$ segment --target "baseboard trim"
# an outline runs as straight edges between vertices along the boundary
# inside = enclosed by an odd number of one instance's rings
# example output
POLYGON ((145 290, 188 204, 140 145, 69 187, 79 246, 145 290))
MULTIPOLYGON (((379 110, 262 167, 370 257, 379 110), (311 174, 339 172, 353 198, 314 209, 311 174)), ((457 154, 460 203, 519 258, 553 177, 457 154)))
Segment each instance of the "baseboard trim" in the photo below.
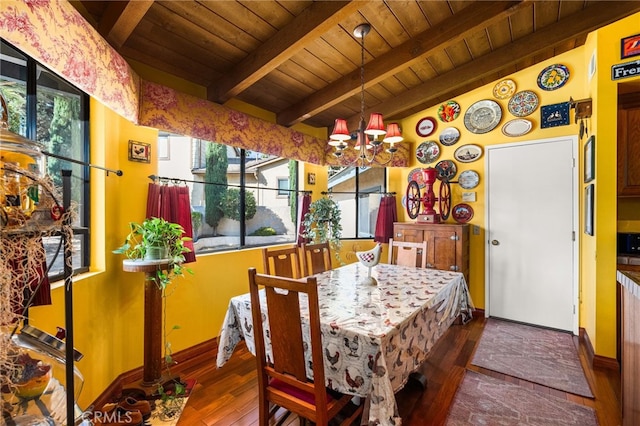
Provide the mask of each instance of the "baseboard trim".
POLYGON ((584 328, 579 328, 579 337, 581 342, 585 347, 587 353, 588 361, 594 368, 601 368, 610 370, 619 371, 620 369, 620 365, 616 359, 602 356, 596 355, 592 344, 589 338, 588 334, 584 328))
MULTIPOLYGON (((172 354, 174 364, 171 368, 171 373, 175 375, 179 375, 190 368, 200 363, 210 362, 215 359, 218 347, 217 337, 172 354)), ((106 404, 115 400, 121 393, 123 388, 128 385, 136 382, 142 380, 143 374, 143 366, 121 373, 94 401, 88 410, 95 408, 98 409, 106 404)), ((167 366, 163 364, 163 370, 167 366)))

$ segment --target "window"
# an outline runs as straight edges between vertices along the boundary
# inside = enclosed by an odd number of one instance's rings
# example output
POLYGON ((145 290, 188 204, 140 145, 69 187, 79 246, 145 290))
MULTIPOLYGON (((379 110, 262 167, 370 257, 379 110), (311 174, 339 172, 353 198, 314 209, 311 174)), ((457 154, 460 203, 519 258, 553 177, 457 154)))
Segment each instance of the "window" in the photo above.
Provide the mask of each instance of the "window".
MULTIPOLYGON (((63 80, 2 40, 0 47, 0 91, 8 104, 9 114, 9 130, 43 144, 46 152, 60 156, 88 163, 89 154, 88 145, 88 96, 63 80)), ((50 156, 46 160, 46 172, 58 186, 62 185, 61 170, 72 170, 71 195, 72 201, 77 207, 77 214, 73 225, 74 237, 73 262, 74 272, 88 271, 89 262, 89 171, 87 167, 50 156)), ((61 255, 54 256, 61 237, 47 237, 44 242, 48 265, 51 264, 49 278, 54 281, 63 277, 63 260, 61 255)))
POLYGON ((371 238, 375 236, 376 222, 381 198, 386 190, 386 168, 333 167, 329 167, 329 173, 328 188, 333 198, 337 203, 341 211, 342 227, 342 238, 371 238))
POLYGON ((170 160, 159 162, 158 168, 160 177, 183 180, 189 186, 195 249, 196 254, 222 250, 294 242, 297 236, 297 190, 290 184, 297 181, 297 162, 279 157, 179 135, 160 134, 160 138, 167 138, 170 160))

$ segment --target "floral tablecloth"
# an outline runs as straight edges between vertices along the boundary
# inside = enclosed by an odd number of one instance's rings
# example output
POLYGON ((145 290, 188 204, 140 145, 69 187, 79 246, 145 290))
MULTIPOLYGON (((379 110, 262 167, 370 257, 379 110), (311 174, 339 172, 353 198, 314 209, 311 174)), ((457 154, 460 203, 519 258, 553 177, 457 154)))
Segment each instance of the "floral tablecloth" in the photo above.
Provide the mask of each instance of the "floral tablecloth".
MULTIPOLYGON (((370 398, 369 424, 401 425, 394 394, 407 382, 409 377, 424 361, 428 352, 460 313, 464 320, 470 318, 473 308, 463 273, 383 264, 374 267, 372 273, 378 285, 366 284, 367 268, 357 262, 317 275, 325 369, 326 385, 336 391, 370 398)), ((244 339, 249 350, 255 354, 250 298, 248 293, 231 299, 219 338, 217 366, 221 368, 231 356, 240 339, 244 339)), ((268 318, 265 318, 265 342, 269 353, 271 348, 268 332, 268 318)), ((313 374, 308 370, 309 378, 313 374)))

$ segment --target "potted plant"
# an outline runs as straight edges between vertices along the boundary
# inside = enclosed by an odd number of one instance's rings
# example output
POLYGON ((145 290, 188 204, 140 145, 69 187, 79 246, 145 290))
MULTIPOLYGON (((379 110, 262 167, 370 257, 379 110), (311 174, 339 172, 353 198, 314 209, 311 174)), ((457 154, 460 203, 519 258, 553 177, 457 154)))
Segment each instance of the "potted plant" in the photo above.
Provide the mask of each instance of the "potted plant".
POLYGON ((309 207, 309 212, 303 217, 303 237, 313 244, 320 243, 329 242, 331 246, 332 251, 335 255, 337 260, 341 262, 339 254, 341 246, 341 240, 340 240, 342 228, 341 221, 341 212, 337 203, 331 198, 325 197, 312 202, 309 207))
POLYGON ((189 269, 182 265, 185 259, 184 254, 191 250, 183 244, 191 238, 183 236, 184 230, 180 224, 169 222, 161 218, 146 218, 142 223, 129 222, 130 231, 125 240, 124 244, 112 253, 123 254, 133 260, 155 260, 168 259, 168 269, 159 268, 157 274, 157 281, 160 287, 164 290, 174 277, 183 276, 185 271, 191 273, 189 269))

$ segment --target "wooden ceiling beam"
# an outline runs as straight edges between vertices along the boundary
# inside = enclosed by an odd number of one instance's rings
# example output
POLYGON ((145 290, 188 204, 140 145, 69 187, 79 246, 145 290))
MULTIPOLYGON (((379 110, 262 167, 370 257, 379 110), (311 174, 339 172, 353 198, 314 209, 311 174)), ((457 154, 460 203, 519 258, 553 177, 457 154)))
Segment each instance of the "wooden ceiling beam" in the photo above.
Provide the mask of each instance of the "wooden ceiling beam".
POLYGON ((153 3, 153 0, 133 0, 129 1, 113 1, 107 2, 107 7, 99 23, 97 28, 100 34, 104 37, 117 49, 121 48, 143 18, 146 13, 153 3))
MULTIPOLYGON (((380 112, 387 116, 401 116, 405 111, 412 110, 419 106, 424 109, 439 103, 438 98, 457 89, 479 81, 488 76, 510 67, 526 58, 532 57, 545 50, 574 38, 585 40, 584 35, 608 24, 640 11, 640 2, 614 2, 602 1, 594 3, 578 12, 564 18, 556 23, 545 27, 528 36, 524 37, 491 52, 411 89, 404 93, 380 104, 367 109, 366 116, 373 112, 380 112)), ((359 114, 348 118, 349 128, 357 128, 359 120, 359 114)))
MULTIPOLYGON (((531 5, 531 2, 513 1, 485 2, 467 7, 444 21, 366 64, 366 78, 365 87, 372 86, 391 76, 424 59, 437 51, 441 51, 488 26, 511 15, 524 5, 531 5)), ((331 107, 358 93, 360 89, 360 70, 357 69, 294 105, 277 114, 277 121, 279 125, 290 126, 331 107)))
POLYGON ((225 78, 219 80, 208 87, 208 100, 223 103, 242 92, 268 74, 303 48, 307 44, 319 38, 346 17, 358 10, 362 3, 357 1, 330 1, 326 2, 314 2, 291 22, 230 70, 225 78))

